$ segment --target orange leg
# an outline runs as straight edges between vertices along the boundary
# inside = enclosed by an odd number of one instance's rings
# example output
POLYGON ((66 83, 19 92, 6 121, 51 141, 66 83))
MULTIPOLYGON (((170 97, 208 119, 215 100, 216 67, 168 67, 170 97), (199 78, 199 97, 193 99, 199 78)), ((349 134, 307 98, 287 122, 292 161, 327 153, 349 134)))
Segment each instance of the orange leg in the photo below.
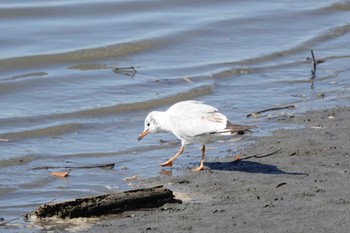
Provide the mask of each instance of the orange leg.
POLYGON ((199 171, 204 170, 204 163, 205 149, 205 145, 202 145, 202 157, 200 162, 200 166, 192 169, 192 171, 199 171))
POLYGON ((159 165, 163 167, 166 166, 172 166, 172 162, 180 155, 183 153, 184 149, 184 145, 182 145, 180 149, 174 156, 170 158, 167 162, 161 164, 159 165))

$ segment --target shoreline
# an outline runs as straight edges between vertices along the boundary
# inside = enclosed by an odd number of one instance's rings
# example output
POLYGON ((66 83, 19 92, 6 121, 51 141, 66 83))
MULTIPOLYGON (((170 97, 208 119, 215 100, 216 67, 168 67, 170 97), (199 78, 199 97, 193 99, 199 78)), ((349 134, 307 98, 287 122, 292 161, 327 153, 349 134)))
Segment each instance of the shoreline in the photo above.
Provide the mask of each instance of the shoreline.
POLYGON ((255 155, 266 155, 274 151, 271 155, 258 158, 254 157, 249 159, 234 162, 234 156, 205 162, 207 169, 201 172, 187 172, 179 176, 162 176, 141 180, 142 186, 148 187, 161 185, 172 190, 176 198, 182 200, 183 204, 166 204, 160 208, 127 212, 117 215, 106 216, 95 219, 88 226, 75 229, 81 232, 202 232, 344 232, 350 227, 348 219, 350 212, 349 184, 350 162, 350 146, 349 142, 350 134, 350 107, 338 107, 330 109, 311 111, 296 117, 284 120, 282 122, 305 125, 304 129, 282 129, 274 131, 271 136, 255 138, 254 143, 241 149, 240 154, 244 157, 255 155))

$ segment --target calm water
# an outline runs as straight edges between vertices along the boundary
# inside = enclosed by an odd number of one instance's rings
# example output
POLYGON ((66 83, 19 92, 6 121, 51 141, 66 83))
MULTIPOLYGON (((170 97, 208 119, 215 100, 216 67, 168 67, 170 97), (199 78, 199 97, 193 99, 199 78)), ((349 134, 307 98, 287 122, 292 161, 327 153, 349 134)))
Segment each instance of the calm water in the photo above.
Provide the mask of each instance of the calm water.
MULTIPOLYGON (((61 200, 132 188, 138 181, 124 181, 126 177, 137 176, 143 178, 160 174, 161 168, 157 165, 176 153, 178 145, 162 144, 159 140, 174 140, 172 135, 150 135, 140 142, 135 141, 142 129, 144 117, 150 110, 163 110, 179 100, 194 99, 215 105, 234 122, 259 125, 256 135, 263 135, 281 126, 266 118, 252 119, 244 117, 248 113, 282 104, 298 104, 297 110, 286 110, 293 113, 348 103, 350 94, 350 1, 313 0, 309 1, 199 1, 127 1, 55 0, 49 1, 3 0, 0 5, 0 138, 10 140, 0 143, 0 217, 9 220, 30 211, 54 198, 61 200), (68 179, 60 179, 49 176, 50 172, 64 169, 34 169, 47 166, 86 166, 115 163, 114 169, 73 169, 68 179), (309 82, 311 65, 306 59, 310 54, 310 49, 314 49, 316 57, 327 61, 319 65, 314 83, 309 82), (138 72, 116 73, 112 71, 114 67, 132 67, 138 72), (320 98, 320 93, 325 93, 325 99, 320 98)), ((173 171, 175 175, 200 161, 199 145, 193 145, 176 161, 173 171)), ((216 143, 208 153, 207 160, 233 154, 226 149, 238 150, 240 143, 216 143)), ((12 224, 23 229, 25 223, 21 218, 12 224)))

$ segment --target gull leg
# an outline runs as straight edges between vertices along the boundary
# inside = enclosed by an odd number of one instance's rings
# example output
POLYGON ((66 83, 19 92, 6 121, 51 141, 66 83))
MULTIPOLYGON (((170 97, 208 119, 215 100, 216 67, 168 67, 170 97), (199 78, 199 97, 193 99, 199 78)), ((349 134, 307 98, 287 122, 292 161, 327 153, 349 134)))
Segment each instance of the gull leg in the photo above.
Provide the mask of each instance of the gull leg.
POLYGON ((192 169, 192 171, 199 171, 204 170, 204 163, 205 149, 205 145, 202 145, 202 157, 200 162, 200 166, 192 169))
POLYGON ((160 166, 164 167, 165 166, 172 166, 172 162, 180 155, 183 153, 184 149, 184 145, 182 145, 178 152, 166 162, 165 163, 161 163, 160 166))

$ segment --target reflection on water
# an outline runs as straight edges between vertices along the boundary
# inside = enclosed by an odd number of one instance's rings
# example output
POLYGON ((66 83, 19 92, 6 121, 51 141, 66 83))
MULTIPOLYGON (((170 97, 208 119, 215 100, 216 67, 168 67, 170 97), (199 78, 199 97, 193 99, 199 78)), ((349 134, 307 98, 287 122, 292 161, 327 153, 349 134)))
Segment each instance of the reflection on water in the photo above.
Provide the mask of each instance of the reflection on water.
MULTIPOLYGON (((350 21, 349 2, 337 1, 295 1, 288 3, 283 2, 235 1, 175 1, 149 1, 140 3, 129 1, 37 1, 4 1, 0 7, 1 35, 0 42, 0 110, 0 216, 6 220, 19 216, 56 197, 60 200, 108 192, 112 190, 130 189, 135 184, 125 181, 126 177, 138 176, 142 178, 160 175, 178 175, 199 161, 198 145, 192 145, 177 161, 173 169, 163 170, 157 165, 176 152, 178 145, 159 141, 175 139, 171 134, 154 135, 140 142, 135 141, 143 126, 144 118, 150 110, 163 109, 180 100, 193 99, 204 101, 217 107, 234 122, 259 125, 255 135, 265 135, 280 125, 266 118, 253 119, 244 117, 249 113, 278 105, 296 104, 297 108, 289 111, 293 114, 312 109, 344 104, 344 98, 349 96, 349 43, 350 21), (311 63, 306 60, 312 48, 317 58, 326 61, 318 65, 316 77, 310 81, 311 63), (69 177, 62 180, 48 175, 54 171, 60 171, 59 167, 72 167, 69 177), (111 171, 99 168, 83 169, 73 169, 75 167, 110 163, 115 165, 111 171), (115 68, 135 68, 120 71, 115 68), (38 167, 51 167, 47 169, 33 169, 38 167)), ((238 150, 243 143, 213 143, 215 148, 208 151, 208 159, 230 155, 230 150, 238 150)), ((21 225, 23 220, 15 220, 21 225)))

